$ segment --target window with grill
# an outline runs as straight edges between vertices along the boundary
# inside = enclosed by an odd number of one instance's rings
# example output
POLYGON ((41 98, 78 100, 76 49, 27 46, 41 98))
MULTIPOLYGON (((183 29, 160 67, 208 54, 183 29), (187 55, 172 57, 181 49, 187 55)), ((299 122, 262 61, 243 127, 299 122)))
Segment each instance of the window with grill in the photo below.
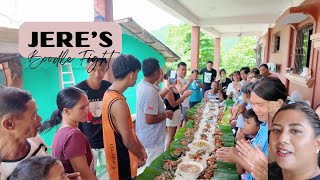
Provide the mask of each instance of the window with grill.
POLYGON ((297 72, 295 73, 299 74, 302 72, 304 67, 309 67, 310 61, 311 43, 310 37, 312 34, 313 30, 313 26, 314 25, 310 24, 308 25, 307 25, 298 30, 297 38, 296 57, 295 65, 297 72))
POLYGON ((274 53, 276 53, 280 52, 280 32, 279 32, 275 34, 274 35, 274 53))

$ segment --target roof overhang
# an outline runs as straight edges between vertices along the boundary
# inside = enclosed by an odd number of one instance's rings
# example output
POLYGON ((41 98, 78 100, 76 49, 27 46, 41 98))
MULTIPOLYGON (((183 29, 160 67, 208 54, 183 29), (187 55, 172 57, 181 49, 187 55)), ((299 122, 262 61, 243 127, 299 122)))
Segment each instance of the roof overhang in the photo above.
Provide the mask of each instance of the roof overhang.
POLYGON ((18 39, 19 33, 18 29, 14 29, 2 27, 0 27, 0 53, 18 53, 18 39))
POLYGON ((125 31, 123 31, 123 33, 128 32, 132 35, 136 37, 142 41, 150 46, 164 56, 166 62, 174 62, 180 60, 181 58, 170 49, 166 46, 160 41, 134 21, 132 18, 127 18, 123 19, 117 20, 115 21, 120 24, 121 27, 125 29, 125 31))
POLYGON ((202 30, 218 37, 231 36, 260 36, 267 32, 268 28, 273 26, 278 17, 285 12, 288 8, 300 5, 304 0, 237 0, 239 1, 231 0, 201 0, 203 1, 195 0, 187 0, 189 1, 181 0, 147 0, 149 1, 168 13, 184 22, 192 26, 200 26, 202 30))

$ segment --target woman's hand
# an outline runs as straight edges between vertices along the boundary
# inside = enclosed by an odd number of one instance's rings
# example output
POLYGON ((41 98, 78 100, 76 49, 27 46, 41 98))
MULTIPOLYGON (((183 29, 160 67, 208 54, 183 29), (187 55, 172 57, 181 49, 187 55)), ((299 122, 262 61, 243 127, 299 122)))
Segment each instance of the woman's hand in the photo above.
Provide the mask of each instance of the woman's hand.
POLYGON ((73 173, 66 173, 66 177, 70 179, 71 180, 78 180, 76 179, 81 180, 81 177, 79 172, 75 172, 73 173))
POLYGON ((256 144, 255 144, 253 149, 251 146, 251 145, 243 140, 242 140, 238 142, 237 143, 236 147, 239 152, 238 155, 239 155, 241 159, 248 163, 251 167, 251 173, 254 178, 260 180, 266 180, 268 176, 268 160, 266 156, 256 144))
POLYGON ((219 148, 216 153, 217 159, 217 160, 222 161, 228 163, 236 163, 237 155, 237 151, 235 147, 221 147, 223 148, 219 148))

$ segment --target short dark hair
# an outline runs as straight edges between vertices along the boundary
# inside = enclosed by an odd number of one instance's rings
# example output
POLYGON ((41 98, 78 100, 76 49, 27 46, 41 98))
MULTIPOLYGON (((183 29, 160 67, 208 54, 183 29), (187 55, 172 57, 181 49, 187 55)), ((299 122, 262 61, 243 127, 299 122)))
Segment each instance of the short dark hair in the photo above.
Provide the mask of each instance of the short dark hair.
POLYGON ((269 101, 276 101, 279 99, 283 99, 281 100, 286 101, 287 97, 287 90, 285 86, 281 81, 280 79, 271 77, 266 77, 262 79, 261 79, 259 83, 254 87, 253 92, 263 99, 269 101))
POLYGON ((223 70, 226 74, 226 70, 225 69, 221 69, 219 70, 219 74, 220 76, 222 71, 223 73, 223 70))
POLYGON ((248 67, 242 67, 240 70, 240 72, 244 70, 246 75, 247 74, 250 72, 250 68, 248 67))
POLYGON ((263 122, 259 121, 259 120, 257 116, 253 110, 254 109, 250 109, 246 111, 245 116, 246 119, 253 118, 254 118, 256 125, 257 126, 261 126, 259 125, 263 122))
POLYGON ((256 83, 250 82, 248 83, 246 83, 246 84, 242 86, 241 91, 244 93, 249 95, 250 96, 253 89, 256 83))
POLYGON ((191 73, 193 74, 193 73, 197 72, 199 75, 199 71, 197 69, 193 69, 191 73))
POLYGON ((235 71, 231 74, 233 75, 236 74, 240 75, 240 71, 235 71))
POLYGON ((258 67, 261 68, 259 67, 264 67, 268 69, 269 69, 268 65, 266 64, 262 64, 258 67))
POLYGON ((257 74, 253 77, 259 80, 264 78, 264 76, 260 74, 257 74))
POLYGON ((212 61, 208 61, 207 64, 209 63, 213 64, 213 62, 212 61))
POLYGON ((120 80, 124 79, 130 72, 133 72, 141 70, 141 64, 137 58, 132 55, 128 54, 120 54, 114 61, 112 65, 112 69, 114 77, 117 81, 118 79, 120 80))
POLYGON ((157 59, 153 58, 148 58, 142 61, 142 71, 145 77, 150 77, 153 73, 154 75, 154 72, 160 69, 159 61, 157 59))
POLYGON ((24 160, 20 163, 18 165, 8 179, 11 180, 46 180, 51 167, 52 167, 59 162, 56 158, 49 156, 33 156, 24 160))
POLYGON ((25 112, 27 108, 26 105, 26 103, 32 99, 32 95, 27 91, 13 87, 5 87, 0 90, 0 117, 1 117, 7 114, 18 116, 25 112))
POLYGON ((255 73, 255 75, 260 74, 260 70, 258 68, 254 68, 250 70, 250 73, 255 73))
POLYGON ((187 66, 186 63, 182 62, 179 62, 177 65, 178 69, 180 66, 187 66))

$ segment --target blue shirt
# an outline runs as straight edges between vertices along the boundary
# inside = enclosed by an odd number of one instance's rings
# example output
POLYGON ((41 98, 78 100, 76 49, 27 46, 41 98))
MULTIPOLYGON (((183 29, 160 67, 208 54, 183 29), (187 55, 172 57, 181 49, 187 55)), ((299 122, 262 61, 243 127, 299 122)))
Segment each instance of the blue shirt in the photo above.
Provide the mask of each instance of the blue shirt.
MULTIPOLYGON (((245 127, 244 126, 244 116, 243 118, 242 114, 240 114, 237 119, 236 127, 241 128, 245 127)), ((247 110, 252 109, 252 106, 251 105, 247 105, 243 103, 246 107, 247 110)))
MULTIPOLYGON (((262 122, 264 123, 260 124, 260 128, 255 139, 253 141, 251 145, 253 148, 255 143, 256 144, 257 144, 259 148, 263 151, 266 156, 268 157, 268 127, 266 123, 267 122, 262 122)), ((248 174, 247 172, 246 180, 252 180, 254 179, 249 172, 248 174)))
MULTIPOLYGON (((198 102, 202 100, 202 95, 199 84, 194 81, 189 85, 189 90, 192 90, 192 96, 191 94, 189 102, 198 102)), ((200 79, 199 82, 201 83, 200 79)))

